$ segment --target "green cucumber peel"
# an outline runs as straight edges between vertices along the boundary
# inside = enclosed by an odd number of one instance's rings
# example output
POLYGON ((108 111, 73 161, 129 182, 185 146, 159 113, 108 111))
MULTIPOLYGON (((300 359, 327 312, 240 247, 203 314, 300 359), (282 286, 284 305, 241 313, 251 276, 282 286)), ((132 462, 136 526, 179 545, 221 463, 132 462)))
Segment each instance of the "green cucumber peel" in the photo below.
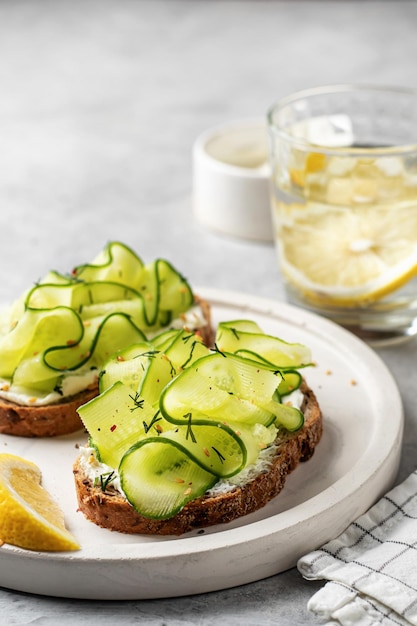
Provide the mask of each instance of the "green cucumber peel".
POLYGON ((126 284, 133 284, 137 283, 141 274, 144 264, 140 257, 131 249, 126 245, 119 242, 110 242, 95 258, 91 263, 84 264, 77 266, 72 270, 71 275, 73 280, 88 282, 99 280, 112 280, 126 284))
POLYGON ((282 379, 279 384, 277 390, 279 394, 280 398, 290 394, 294 391, 300 388, 302 381, 302 377, 300 373, 296 370, 282 370, 281 373, 282 379))
POLYGON ((104 361, 122 344, 128 345, 145 339, 143 332, 134 324, 129 316, 123 313, 115 312, 109 314, 103 318, 96 318, 92 324, 84 326, 84 331, 81 341, 65 346, 56 346, 46 349, 44 358, 45 362, 51 369, 73 371, 82 367, 101 367, 104 361))
POLYGON ((132 316, 136 324, 142 327, 151 329, 158 326, 158 286, 155 282, 153 295, 148 297, 133 288, 115 282, 105 281, 97 282, 56 284, 45 283, 35 286, 28 294, 25 304, 26 309, 43 309, 64 306, 69 307, 78 313, 82 319, 88 319, 114 312, 124 312, 132 316))
POLYGON ((299 343, 289 343, 279 338, 260 332, 253 332, 256 328, 257 324, 248 324, 243 320, 236 320, 232 322, 221 322, 218 326, 216 333, 215 343, 220 351, 236 353, 244 351, 254 353, 280 370, 285 368, 296 369, 312 365, 311 354, 309 348, 299 343), (253 328, 249 331, 245 329, 253 328))
POLYGON ((186 280, 166 261, 159 259, 147 265, 127 246, 118 242, 110 242, 92 263, 77 266, 71 274, 64 275, 53 270, 15 302, 1 318, 0 337, 0 376, 23 389, 36 389, 46 395, 55 389, 58 375, 101 367, 114 351, 145 339, 147 334, 156 332, 190 307, 194 301, 193 293, 186 280), (60 320, 58 331, 55 318, 60 320))
POLYGON ((227 421, 235 421, 253 423, 261 423, 266 426, 274 422, 274 415, 270 410, 264 409, 260 403, 261 398, 266 404, 271 398, 279 382, 278 377, 269 370, 260 368, 257 364, 232 354, 212 353, 197 360, 163 389, 160 401, 161 412, 167 420, 177 424, 183 423, 185 414, 191 411, 198 417, 221 421, 228 415, 227 421))
POLYGON ((141 440, 126 452, 120 464, 119 472, 122 489, 133 508, 141 514, 149 518, 160 519, 170 518, 180 511, 188 502, 201 496, 217 482, 217 477, 197 464, 178 443, 162 437, 141 440), (137 481, 139 471, 141 475, 141 480, 137 481))
POLYGON ((233 476, 242 470, 247 461, 247 452, 246 447, 240 435, 235 432, 230 426, 218 422, 214 423, 209 420, 193 420, 190 413, 186 425, 180 426, 163 431, 158 437, 170 441, 181 449, 185 451, 190 458, 202 468, 218 477, 226 478, 233 476))

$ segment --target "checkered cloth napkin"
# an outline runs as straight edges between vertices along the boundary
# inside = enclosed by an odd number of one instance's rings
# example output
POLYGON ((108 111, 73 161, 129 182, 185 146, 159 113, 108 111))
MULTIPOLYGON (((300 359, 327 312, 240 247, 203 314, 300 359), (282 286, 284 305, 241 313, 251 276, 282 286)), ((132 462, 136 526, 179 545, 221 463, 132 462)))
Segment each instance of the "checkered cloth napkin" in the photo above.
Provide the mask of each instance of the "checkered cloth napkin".
POLYGON ((313 580, 323 579, 329 581, 309 600, 308 609, 320 617, 327 624, 347 626, 402 626, 417 625, 417 470, 401 484, 393 489, 368 511, 349 526, 345 532, 319 549, 301 558, 298 563, 298 569, 305 578, 313 580))

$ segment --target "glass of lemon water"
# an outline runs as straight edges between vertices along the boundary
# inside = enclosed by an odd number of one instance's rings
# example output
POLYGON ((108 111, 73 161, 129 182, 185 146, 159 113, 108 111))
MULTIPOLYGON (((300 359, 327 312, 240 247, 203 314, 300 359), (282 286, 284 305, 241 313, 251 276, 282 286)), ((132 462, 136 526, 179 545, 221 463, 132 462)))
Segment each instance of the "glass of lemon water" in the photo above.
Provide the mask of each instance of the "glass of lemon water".
POLYGON ((334 320, 374 345, 396 341, 417 334, 417 91, 407 89, 343 85, 303 90, 282 99, 268 110, 270 148, 272 216, 279 262, 288 300, 334 320))

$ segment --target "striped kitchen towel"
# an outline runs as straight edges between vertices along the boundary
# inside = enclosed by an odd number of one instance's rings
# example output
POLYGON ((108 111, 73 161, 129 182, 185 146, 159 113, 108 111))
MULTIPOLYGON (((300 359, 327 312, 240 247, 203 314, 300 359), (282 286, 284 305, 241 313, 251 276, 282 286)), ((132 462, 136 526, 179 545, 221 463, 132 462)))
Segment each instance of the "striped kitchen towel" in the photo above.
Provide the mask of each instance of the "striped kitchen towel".
POLYGON ((301 558, 298 563, 298 568, 305 579, 329 581, 309 600, 308 608, 326 623, 345 626, 417 626, 417 469, 401 484, 393 489, 368 511, 349 526, 345 532, 319 549, 301 558))

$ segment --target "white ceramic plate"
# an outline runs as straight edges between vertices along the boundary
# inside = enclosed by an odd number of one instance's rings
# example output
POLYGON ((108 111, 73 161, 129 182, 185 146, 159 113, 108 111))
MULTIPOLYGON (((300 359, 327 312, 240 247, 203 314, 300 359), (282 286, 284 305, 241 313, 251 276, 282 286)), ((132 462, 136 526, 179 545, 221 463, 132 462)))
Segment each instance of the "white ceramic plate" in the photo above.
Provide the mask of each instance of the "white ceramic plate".
POLYGON ((37 463, 42 470, 44 485, 64 509, 67 525, 81 543, 82 550, 70 553, 36 553, 5 545, 0 549, 0 586, 45 595, 93 599, 145 599, 196 594, 230 587, 262 579, 294 566, 300 556, 318 547, 343 531, 348 524, 365 511, 393 485, 400 458, 403 424, 402 406, 397 388, 389 372, 376 353, 359 340, 336 325, 307 312, 281 303, 240 294, 200 288, 199 293, 213 303, 213 324, 226 319, 249 318, 258 322, 265 332, 308 345, 312 350, 316 366, 304 371, 308 382, 315 391, 324 414, 324 435, 312 459, 297 468, 289 478, 283 492, 262 510, 229 524, 175 538, 162 538, 123 535, 98 528, 78 512, 72 474, 72 464, 77 455, 76 445, 86 443, 83 432, 53 440, 32 440, 0 435, 0 451, 18 454, 37 463))

